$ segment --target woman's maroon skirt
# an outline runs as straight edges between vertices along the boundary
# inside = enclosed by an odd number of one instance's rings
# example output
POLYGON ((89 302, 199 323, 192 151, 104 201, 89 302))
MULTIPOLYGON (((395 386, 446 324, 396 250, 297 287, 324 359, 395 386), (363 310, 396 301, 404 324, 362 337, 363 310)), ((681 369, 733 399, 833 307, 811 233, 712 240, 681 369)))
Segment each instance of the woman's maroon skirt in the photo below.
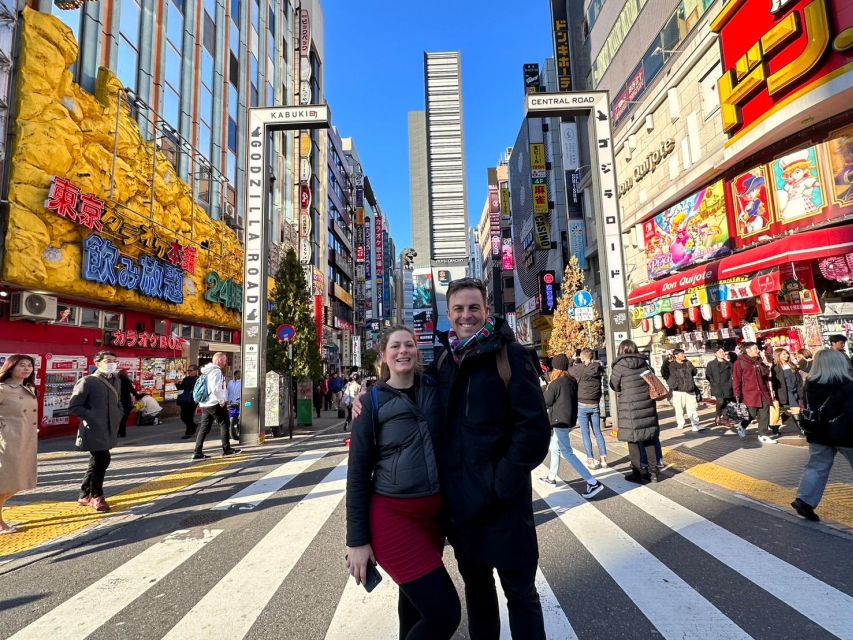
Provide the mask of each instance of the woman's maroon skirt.
POLYGON ((393 498, 374 494, 371 499, 370 516, 372 548, 377 562, 397 584, 404 584, 418 579, 430 573, 441 566, 444 541, 438 518, 442 503, 440 495, 418 498, 393 498))

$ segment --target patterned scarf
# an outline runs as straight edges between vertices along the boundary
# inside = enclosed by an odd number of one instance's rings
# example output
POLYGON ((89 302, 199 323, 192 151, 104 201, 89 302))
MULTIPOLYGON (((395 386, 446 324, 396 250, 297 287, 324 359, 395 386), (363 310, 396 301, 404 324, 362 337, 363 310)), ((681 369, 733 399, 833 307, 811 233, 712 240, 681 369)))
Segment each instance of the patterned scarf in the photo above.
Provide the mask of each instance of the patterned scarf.
POLYGON ((488 316, 483 327, 474 334, 464 340, 460 340, 454 330, 450 329, 448 336, 452 354, 456 363, 459 364, 464 352, 482 342, 494 333, 495 320, 493 316, 488 316))

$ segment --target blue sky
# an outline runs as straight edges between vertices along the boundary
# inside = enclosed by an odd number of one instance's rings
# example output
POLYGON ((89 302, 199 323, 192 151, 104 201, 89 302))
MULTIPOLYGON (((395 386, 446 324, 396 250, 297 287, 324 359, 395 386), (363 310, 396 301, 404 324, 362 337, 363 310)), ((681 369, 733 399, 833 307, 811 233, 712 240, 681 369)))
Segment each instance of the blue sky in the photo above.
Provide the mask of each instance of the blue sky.
POLYGON ((486 168, 495 166, 503 149, 513 144, 523 117, 522 65, 529 62, 541 63, 552 54, 549 1, 531 0, 522 3, 510 0, 360 0, 325 0, 323 4, 325 23, 325 90, 334 123, 343 137, 352 136, 374 190, 390 222, 398 252, 411 243, 409 191, 407 112, 424 109, 423 51, 461 51, 469 224, 477 223, 487 193, 486 168))

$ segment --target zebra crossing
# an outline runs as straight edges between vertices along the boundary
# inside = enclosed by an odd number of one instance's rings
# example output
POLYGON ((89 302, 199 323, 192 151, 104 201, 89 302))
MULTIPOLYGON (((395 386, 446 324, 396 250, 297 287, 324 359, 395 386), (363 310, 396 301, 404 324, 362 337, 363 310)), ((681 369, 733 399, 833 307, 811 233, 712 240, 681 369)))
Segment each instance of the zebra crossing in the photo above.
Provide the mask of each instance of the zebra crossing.
MULTIPOLYGON (((222 499, 214 499, 202 509, 221 518, 134 544, 141 550, 127 558, 118 553, 80 585, 57 579, 46 605, 27 605, 26 593, 7 593, 0 580, 0 602, 23 600, 0 618, 0 636, 16 639, 124 637, 184 639, 301 638, 336 640, 397 638, 396 587, 387 575, 371 595, 348 578, 343 562, 345 494, 347 460, 336 433, 311 448, 296 450, 256 471, 257 479, 222 499), (251 541, 230 554, 226 551, 249 536, 251 541)), ((536 578, 549 638, 560 639, 661 637, 665 639, 828 638, 853 639, 853 585, 831 565, 850 557, 851 539, 812 528, 804 531, 821 542, 819 564, 809 567, 809 550, 785 559, 702 514, 683 495, 628 483, 613 468, 597 474, 607 489, 597 500, 585 501, 573 487, 559 480, 556 487, 536 482, 546 469, 534 470, 534 497, 540 541, 540 565, 536 578), (745 613, 727 591, 734 584, 745 594, 760 595, 760 605, 745 613), (674 560, 660 545, 687 550, 674 560), (706 575, 721 576, 720 584, 708 585, 706 575), (699 568, 688 568, 694 556, 699 568)), ((767 525, 796 539, 804 525, 759 513, 767 525)), ((509 638, 509 611, 498 585, 502 638, 509 638)), ((60 558, 49 571, 60 572, 76 559, 60 558)), ((444 556, 462 594, 451 550, 444 556)), ((464 617, 457 638, 467 638, 464 617)), ((20 583, 29 585, 24 567, 20 583)))

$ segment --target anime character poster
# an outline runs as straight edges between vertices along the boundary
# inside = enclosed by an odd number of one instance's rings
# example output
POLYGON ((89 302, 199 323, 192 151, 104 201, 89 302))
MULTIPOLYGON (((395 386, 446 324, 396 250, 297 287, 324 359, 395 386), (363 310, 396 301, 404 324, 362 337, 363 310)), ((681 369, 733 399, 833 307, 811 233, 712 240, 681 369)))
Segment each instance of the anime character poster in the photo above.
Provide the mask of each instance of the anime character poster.
POLYGON ((688 266, 707 261, 730 252, 727 213, 724 194, 724 182, 720 180, 690 196, 644 223, 645 249, 649 278, 657 278, 688 266))
POLYGON ((736 177, 730 184, 732 192, 732 201, 735 207, 735 218, 738 237, 747 237, 768 231, 773 221, 773 210, 768 191, 769 183, 765 166, 761 165, 750 170, 736 177))
POLYGON ((816 147, 809 147, 785 155, 773 161, 770 165, 770 169, 774 185, 774 195, 776 202, 779 222, 785 223, 819 214, 826 207, 826 199, 822 185, 816 147))
POLYGON ((833 204, 841 206, 853 206, 853 125, 834 133, 834 137, 823 145, 826 155, 826 161, 825 169, 827 173, 826 184, 829 190, 829 197, 833 204))

